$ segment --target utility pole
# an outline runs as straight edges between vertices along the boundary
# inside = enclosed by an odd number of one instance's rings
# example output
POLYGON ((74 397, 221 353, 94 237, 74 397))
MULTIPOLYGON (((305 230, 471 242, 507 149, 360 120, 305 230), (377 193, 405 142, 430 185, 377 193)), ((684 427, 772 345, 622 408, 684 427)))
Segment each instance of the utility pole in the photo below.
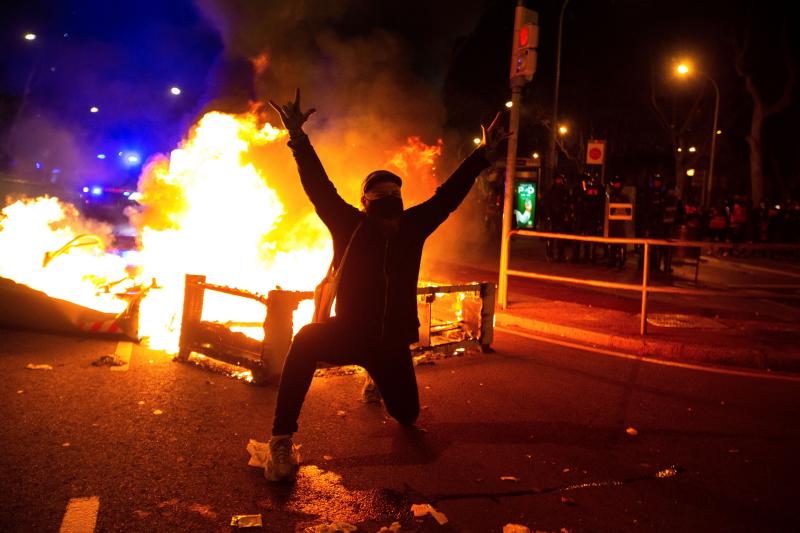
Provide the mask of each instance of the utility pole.
MULTIPOLYGON (((557 36, 557 46, 554 87, 552 117, 550 127, 550 134, 548 140, 548 149, 545 162, 545 170, 544 177, 548 184, 552 182, 555 173, 557 156, 556 153, 556 137, 558 133, 558 108, 559 102, 560 70, 562 43, 563 17, 569 0, 564 0, 560 12, 557 36)), ((540 184, 541 189, 546 184, 540 184)))
POLYGON ((519 126, 519 112, 522 87, 531 80, 536 68, 536 48, 538 44, 538 13, 524 7, 524 0, 519 0, 515 12, 514 34, 512 44, 512 56, 510 78, 510 87, 512 92, 509 125, 511 135, 508 140, 504 194, 500 263, 500 273, 498 287, 499 305, 504 310, 507 306, 507 273, 513 210, 514 184, 519 126))

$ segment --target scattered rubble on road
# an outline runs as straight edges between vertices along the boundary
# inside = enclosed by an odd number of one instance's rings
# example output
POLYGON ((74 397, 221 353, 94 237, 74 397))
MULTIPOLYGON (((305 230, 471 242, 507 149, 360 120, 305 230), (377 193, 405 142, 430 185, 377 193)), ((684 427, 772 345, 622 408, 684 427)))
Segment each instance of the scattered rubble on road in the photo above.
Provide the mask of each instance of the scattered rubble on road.
POLYGON ((233 527, 236 527, 240 529, 247 528, 259 528, 263 527, 262 518, 262 514, 256 514, 254 515, 234 515, 231 519, 231 523, 229 524, 233 527))
POLYGON ((415 517, 421 517, 429 514, 436 520, 439 525, 445 525, 448 521, 447 517, 441 512, 437 510, 431 505, 426 503, 427 504, 411 504, 411 510, 415 517))
POLYGON ((189 510, 199 514, 204 517, 210 519, 217 519, 218 514, 212 510, 210 505, 195 503, 189 506, 189 510))
POLYGON ((331 523, 318 525, 309 527, 305 529, 305 533, 348 533, 357 531, 357 527, 351 524, 344 522, 333 522, 331 523))
POLYGON ((519 524, 509 523, 503 526, 503 533, 531 533, 530 528, 519 524))
POLYGON ((52 366, 48 364, 37 364, 29 363, 26 367, 27 369, 34 370, 53 370, 52 366))
POLYGON ((114 355, 104 355, 99 358, 91 363, 94 366, 109 366, 111 367, 122 366, 127 363, 114 355))

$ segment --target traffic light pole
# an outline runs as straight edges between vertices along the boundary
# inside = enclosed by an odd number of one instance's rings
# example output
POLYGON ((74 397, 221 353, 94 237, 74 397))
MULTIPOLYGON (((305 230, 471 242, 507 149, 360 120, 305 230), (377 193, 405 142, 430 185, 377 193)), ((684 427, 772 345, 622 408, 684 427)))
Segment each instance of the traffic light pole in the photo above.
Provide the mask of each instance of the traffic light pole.
POLYGON ((519 123, 519 105, 521 98, 521 91, 524 81, 516 77, 512 84, 512 105, 510 114, 509 127, 511 134, 508 140, 504 194, 500 268, 500 276, 498 286, 498 302, 502 310, 507 308, 507 284, 508 278, 507 274, 510 243, 509 237, 512 225, 514 189, 519 123))
MULTIPOLYGON (((498 303, 501 309, 507 309, 508 278, 507 274, 510 243, 509 235, 511 231, 513 211, 514 186, 519 126, 519 113, 522 88, 526 82, 525 78, 517 76, 511 78, 512 104, 510 109, 509 128, 511 135, 508 140, 504 194, 501 245, 498 291, 498 303)), ((514 36, 512 43, 512 61, 514 61, 520 31, 523 21, 525 8, 522 0, 519 0, 515 13, 514 36)))

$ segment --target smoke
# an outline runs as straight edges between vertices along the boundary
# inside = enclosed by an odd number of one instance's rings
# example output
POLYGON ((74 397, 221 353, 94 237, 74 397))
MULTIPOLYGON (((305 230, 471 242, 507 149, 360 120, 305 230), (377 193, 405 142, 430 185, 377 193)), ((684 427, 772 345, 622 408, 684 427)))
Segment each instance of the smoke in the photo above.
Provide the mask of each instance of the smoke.
POLYGON ((85 169, 86 174, 90 175, 93 161, 87 161, 82 152, 83 132, 74 128, 68 128, 42 114, 21 118, 17 123, 8 142, 9 151, 14 154, 17 165, 13 170, 13 175, 18 178, 29 180, 42 185, 48 184, 56 188, 73 189, 79 185, 82 176, 78 174, 78 169, 85 169))
MULTIPOLYGON (((218 30, 226 49, 215 70, 211 102, 206 110, 245 111, 253 98, 262 103, 270 99, 282 104, 293 98, 296 86, 301 89, 302 109, 317 108, 305 127, 330 177, 344 199, 354 205, 359 205, 361 179, 376 168, 389 168, 403 176, 406 207, 426 199, 455 166, 465 150, 457 150, 442 127, 445 116, 440 87, 456 37, 469 31, 475 23, 477 0, 444 17, 441 7, 393 6, 362 0, 343 2, 318 2, 302 1, 258 3, 243 1, 195 0, 200 11, 218 30), (444 138, 442 158, 424 170, 418 165, 393 166, 391 161, 411 143, 423 147, 438 147, 444 138), (438 28, 429 21, 448 21, 446 28, 438 28)), ((299 184, 295 164, 285 146, 268 146, 251 150, 254 164, 282 177, 277 183, 270 181, 287 207, 287 224, 312 208, 299 184)), ((266 107, 265 117, 275 125, 279 117, 266 107)))

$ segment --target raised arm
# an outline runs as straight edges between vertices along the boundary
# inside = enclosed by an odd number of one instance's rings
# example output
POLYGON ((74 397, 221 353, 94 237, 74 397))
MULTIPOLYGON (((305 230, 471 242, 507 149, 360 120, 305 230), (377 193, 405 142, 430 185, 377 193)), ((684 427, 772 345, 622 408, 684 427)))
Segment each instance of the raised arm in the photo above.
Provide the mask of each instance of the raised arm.
POLYGON ((482 140, 479 145, 459 166, 442 185, 438 187, 434 195, 426 201, 411 209, 425 233, 430 234, 456 209, 468 194, 477 177, 484 169, 488 167, 497 155, 500 143, 511 135, 500 126, 501 113, 497 113, 494 119, 487 129, 482 126, 482 140))
POLYGON ((344 224, 358 212, 356 208, 347 203, 338 193, 326 173, 323 166, 302 127, 308 119, 316 110, 312 108, 305 112, 300 109, 300 92, 299 87, 296 92, 294 101, 283 105, 279 105, 270 100, 270 104, 278 113, 285 129, 289 132, 290 140, 288 144, 292 151, 295 158, 302 186, 315 208, 316 212, 332 233, 344 224))

